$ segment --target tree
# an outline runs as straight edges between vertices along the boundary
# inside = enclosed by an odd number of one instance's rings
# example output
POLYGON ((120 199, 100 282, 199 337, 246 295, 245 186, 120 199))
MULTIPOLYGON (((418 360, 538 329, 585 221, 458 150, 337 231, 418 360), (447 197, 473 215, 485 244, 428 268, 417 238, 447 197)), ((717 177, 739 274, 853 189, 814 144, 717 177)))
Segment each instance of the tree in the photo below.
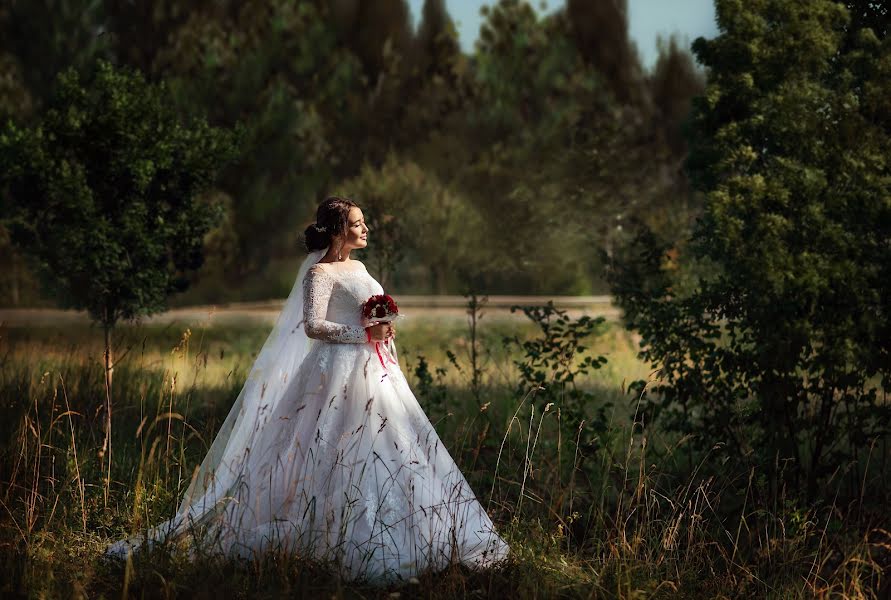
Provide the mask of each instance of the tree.
MULTIPOLYGON (((485 220, 494 227, 487 244, 500 261, 486 285, 491 290, 505 274, 513 286, 532 292, 559 289, 577 293, 591 293, 602 275, 600 249, 610 252, 622 222, 636 212, 648 212, 673 184, 679 161, 669 155, 661 136, 654 134, 652 114, 645 108, 651 104, 646 97, 635 103, 621 101, 617 81, 635 88, 623 96, 650 92, 636 77, 636 57, 630 52, 624 74, 613 81, 587 52, 591 50, 578 36, 577 14, 566 8, 540 20, 528 2, 502 0, 485 11, 472 69, 473 95, 466 110, 466 164, 459 177, 466 197, 473 198, 485 220)), ((627 27, 619 11, 612 26, 627 27)))
POLYGON ((421 19, 415 42, 415 67, 421 73, 426 74, 428 79, 436 75, 449 75, 454 64, 461 52, 457 37, 457 32, 445 6, 444 0, 425 0, 422 10, 421 19))
POLYGON ((663 242, 644 232, 637 241, 638 261, 617 262, 612 277, 617 298, 625 310, 628 326, 642 333, 644 357, 662 370, 662 381, 650 391, 662 394, 654 410, 672 427, 695 434, 707 449, 722 440, 732 449, 728 458, 766 469, 775 494, 783 472, 791 483, 804 482, 808 497, 815 497, 820 481, 842 463, 853 465, 849 480, 859 483, 861 474, 854 459, 872 437, 888 435, 889 407, 877 400, 878 390, 891 390, 891 169, 891 111, 891 41, 880 41, 871 29, 853 29, 846 8, 828 0, 757 0, 749 3, 717 2, 720 36, 694 42, 696 56, 709 70, 705 94, 695 100, 687 168, 694 186, 705 195, 704 212, 695 226, 686 263, 700 263, 701 269, 692 282, 679 281, 663 242))
POLYGON ((470 97, 457 130, 463 133, 461 143, 467 151, 454 155, 464 161, 454 178, 491 230, 484 244, 489 259, 474 279, 475 287, 493 290, 508 283, 533 293, 556 288, 586 293, 586 261, 574 251, 586 249, 585 216, 565 206, 568 191, 559 175, 565 152, 574 145, 583 107, 598 105, 608 112, 609 92, 603 88, 599 75, 584 61, 567 30, 566 18, 561 12, 541 20, 526 1, 502 0, 493 6, 481 9, 484 18, 472 63, 470 97))
POLYGON ((406 59, 410 53, 413 38, 408 4, 403 0, 379 0, 375 2, 364 2, 357 0, 334 0, 331 10, 335 25, 342 40, 360 58, 371 86, 376 86, 380 77, 388 68, 387 52, 392 52, 406 59))
POLYGON ((115 323, 164 310, 168 295, 188 287, 188 272, 201 266, 204 236, 221 215, 218 206, 204 200, 200 194, 211 186, 220 165, 234 156, 233 134, 211 127, 199 118, 184 124, 170 107, 165 87, 148 85, 140 74, 101 61, 85 81, 73 68, 61 74, 45 111, 34 127, 22 128, 9 121, 0 135, 0 175, 12 239, 31 259, 33 268, 39 273, 47 291, 64 307, 84 310, 104 327, 105 338, 106 402, 105 438, 100 455, 110 452, 112 371, 111 336, 115 323))
MULTIPOLYGON (((23 81, 21 69, 15 56, 6 52, 0 46, 0 123, 7 118, 25 118, 30 115, 33 107, 33 100, 23 81)), ((27 295, 22 293, 22 288, 33 287, 26 285, 32 282, 23 266, 22 258, 11 243, 8 232, 0 221, 0 271, 7 276, 0 281, 0 301, 9 303, 17 307, 27 295)), ((0 22, 5 21, 4 11, 0 7, 0 22)))
POLYGON ((184 112, 196 110, 215 125, 228 127, 240 122, 244 128, 240 156, 220 175, 220 184, 232 199, 229 218, 239 247, 225 270, 230 288, 251 289, 244 280, 263 273, 276 258, 292 258, 296 252, 295 231, 331 178, 354 174, 360 163, 361 129, 365 106, 361 64, 340 41, 322 2, 271 0, 243 3, 230 0, 190 2, 175 0, 148 2, 111 1, 108 8, 113 46, 128 65, 149 69, 150 78, 167 81, 173 102, 184 112))
POLYGON ((705 86, 704 75, 697 70, 692 56, 689 51, 681 47, 676 36, 671 36, 667 41, 663 39, 658 40, 659 55, 656 63, 648 78, 649 89, 654 111, 655 128, 662 130, 668 144, 674 155, 682 159, 686 154, 686 141, 683 136, 682 126, 690 113, 692 99, 702 95, 705 86))
POLYGON ((629 38, 627 0, 567 0, 565 9, 572 34, 577 46, 587 62, 593 65, 609 85, 612 92, 620 102, 641 105, 647 98, 643 82, 643 71, 635 47, 629 38))
POLYGON ((386 290, 394 283, 402 285, 406 282, 392 279, 403 259, 414 266, 414 279, 427 279, 424 293, 445 293, 451 283, 454 288, 480 258, 471 249, 483 245, 486 233, 481 225, 479 217, 466 201, 440 182, 437 177, 410 160, 393 153, 378 170, 365 163, 358 175, 341 185, 360 203, 374 240, 372 247, 362 252, 386 290))
POLYGON ((417 146, 419 141, 426 140, 446 129, 446 119, 463 109, 468 97, 467 57, 461 52, 457 31, 447 11, 443 0, 425 0, 410 62, 410 74, 406 79, 404 90, 409 96, 403 104, 399 122, 400 135, 395 136, 398 147, 417 146))
POLYGON ((103 34, 102 24, 103 3, 99 0, 1 0, 0 5, 0 53, 6 52, 15 57, 19 65, 19 73, 33 99, 38 102, 49 96, 56 74, 71 66, 81 68, 89 64, 98 56, 106 56, 108 48, 107 39, 103 34))

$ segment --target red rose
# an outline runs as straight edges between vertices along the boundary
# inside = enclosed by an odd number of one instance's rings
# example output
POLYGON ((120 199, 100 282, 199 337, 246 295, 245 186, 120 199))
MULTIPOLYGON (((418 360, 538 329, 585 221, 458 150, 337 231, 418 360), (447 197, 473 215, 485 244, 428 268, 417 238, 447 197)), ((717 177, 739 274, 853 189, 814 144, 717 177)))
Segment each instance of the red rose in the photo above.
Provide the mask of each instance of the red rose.
POLYGON ((384 294, 372 296, 362 304, 361 311, 362 315, 367 321, 378 320, 391 320, 399 315, 398 307, 391 296, 384 294))

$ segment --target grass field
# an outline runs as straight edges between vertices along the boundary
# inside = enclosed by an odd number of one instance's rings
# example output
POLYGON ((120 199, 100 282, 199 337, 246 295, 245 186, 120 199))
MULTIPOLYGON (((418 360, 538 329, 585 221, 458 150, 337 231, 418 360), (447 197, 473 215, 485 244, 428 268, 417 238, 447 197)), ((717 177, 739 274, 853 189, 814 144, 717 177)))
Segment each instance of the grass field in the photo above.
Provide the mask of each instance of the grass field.
POLYGON ((527 339, 536 334, 535 325, 512 319, 482 319, 477 340, 479 385, 472 387, 471 340, 465 319, 408 322, 398 330, 399 361, 438 432, 514 551, 505 568, 479 573, 458 567, 386 589, 341 582, 326 566, 304 558, 273 556, 258 562, 186 560, 173 548, 138 555, 129 567, 101 560, 104 545, 172 514, 191 473, 226 414, 270 328, 255 322, 211 327, 170 324, 120 327, 116 333, 110 478, 106 478, 107 455, 101 457, 104 390, 101 331, 82 324, 0 328, 0 422, 3 444, 0 448, 0 556, 3 572, 0 594, 39 597, 329 598, 333 597, 692 598, 872 598, 889 593, 883 571, 889 567, 891 535, 881 524, 888 507, 862 500, 857 508, 838 502, 804 506, 792 500, 765 507, 756 501, 757 473, 724 473, 719 451, 693 460, 684 441, 641 422, 637 399, 626 391, 629 381, 651 377, 650 368, 637 359, 633 338, 615 322, 602 324, 584 353, 606 356, 608 363, 576 383, 593 395, 586 412, 611 404, 598 428, 579 430, 568 425, 560 401, 546 411, 533 389, 521 394, 516 360, 523 358, 518 346, 503 343, 506 335, 527 339))

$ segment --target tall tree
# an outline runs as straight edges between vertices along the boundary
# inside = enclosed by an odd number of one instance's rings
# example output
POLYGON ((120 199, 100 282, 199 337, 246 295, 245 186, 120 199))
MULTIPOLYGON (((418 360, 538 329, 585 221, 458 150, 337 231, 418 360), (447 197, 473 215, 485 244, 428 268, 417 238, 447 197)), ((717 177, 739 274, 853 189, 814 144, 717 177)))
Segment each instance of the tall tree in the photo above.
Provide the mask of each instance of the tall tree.
POLYGON ((116 58, 122 63, 138 69, 151 79, 163 78, 165 67, 161 58, 172 41, 171 37, 193 14, 200 13, 207 16, 214 11, 224 14, 229 2, 213 2, 209 0, 104 0, 105 35, 116 58))
POLYGON ((108 56, 108 40, 104 33, 102 0, 1 0, 0 5, 0 48, 15 57, 20 67, 19 73, 33 99, 38 103, 49 96, 57 74, 70 66, 86 67, 98 56, 108 56))
POLYGON ((355 0, 333 0, 332 15, 339 34, 346 46, 352 49, 362 63, 370 85, 377 86, 380 78, 391 66, 392 56, 397 55, 404 61, 409 57, 412 47, 413 36, 409 8, 405 0, 377 0, 373 2, 363 2, 355 0))
POLYGON ((586 61, 593 65, 608 83, 614 95, 620 102, 637 105, 646 101, 643 72, 636 48, 629 37, 627 0, 567 0, 565 9, 576 44, 586 61))
POLYGON ((399 147, 414 147, 432 135, 441 135, 446 128, 446 121, 457 112, 464 109, 469 95, 468 76, 468 61, 460 49, 457 32, 443 0, 425 0, 417 35, 414 41, 414 49, 410 55, 409 74, 405 81, 403 109, 399 121, 399 133, 394 140, 399 147))
POLYGON ((0 189, 14 243, 26 252, 50 295, 63 307, 84 310, 105 329, 106 434, 100 456, 110 452, 113 359, 111 334, 116 322, 164 310, 168 295, 189 286, 188 272, 201 266, 204 236, 219 217, 218 209, 199 195, 212 184, 220 165, 233 156, 232 136, 199 120, 183 125, 173 109, 163 87, 152 87, 136 72, 117 69, 101 61, 92 75, 84 81, 73 68, 62 74, 37 125, 23 129, 10 122, 0 134, 0 189))
MULTIPOLYGON (((718 1, 719 36, 713 40, 697 39, 693 46, 698 59, 709 68, 707 90, 695 103, 688 168, 694 186, 705 195, 704 211, 691 239, 692 258, 704 266, 691 283, 677 281, 658 241, 641 237, 642 263, 620 264, 614 282, 630 326, 641 331, 645 357, 662 369, 662 382, 651 390, 661 394, 659 414, 672 426, 697 434, 703 445, 727 442, 730 458, 767 471, 776 494, 782 476, 804 483, 809 497, 817 494, 819 482, 840 462, 855 459, 873 436, 888 435, 889 406, 877 402, 878 389, 891 390, 891 164, 888 99, 891 95, 891 40, 880 41, 870 29, 851 30, 850 14, 831 0, 754 0, 748 3, 718 1)), ((851 476, 859 485, 860 474, 855 460, 851 476)))
POLYGON ((567 31, 564 15, 558 14, 541 20, 529 3, 518 0, 502 0, 491 7, 484 7, 482 24, 471 71, 472 98, 465 113, 463 145, 471 151, 461 156, 465 161, 457 177, 463 190, 492 229, 487 241, 490 263, 479 266, 487 272, 479 277, 478 284, 492 290, 510 279, 532 291, 582 281, 579 276, 585 262, 565 250, 579 238, 584 221, 566 218, 563 183, 554 171, 565 149, 573 143, 582 106, 608 100, 597 73, 584 62, 567 31))
POLYGON ((457 58, 461 52, 454 24, 445 6, 444 0, 425 0, 422 11, 420 23, 414 45, 416 49, 414 53, 415 67, 420 73, 424 74, 429 78, 438 75, 450 74, 457 58))
POLYGON ((704 74, 696 68, 693 57, 689 51, 681 47, 676 36, 671 36, 667 41, 660 38, 658 42, 659 54, 655 65, 648 77, 649 90, 652 100, 656 128, 661 130, 674 154, 682 159, 686 153, 686 143, 682 129, 683 125, 691 111, 693 98, 703 94, 705 86, 704 74))
MULTIPOLYGON (((310 1, 264 0, 250 3, 226 2, 197 3, 175 26, 154 54, 152 63, 155 74, 169 82, 174 104, 185 113, 195 110, 206 113, 211 123, 231 128, 237 121, 246 127, 240 157, 222 173, 221 184, 232 199, 230 218, 239 248, 227 270, 233 282, 261 276, 273 260, 298 253, 295 233, 329 180, 353 173, 358 169, 357 131, 361 132, 365 87, 361 81, 361 66, 349 50, 342 46, 325 12, 310 1)), ((135 16, 126 14, 127 23, 135 16)), ((171 6, 180 4, 167 0, 171 6)))

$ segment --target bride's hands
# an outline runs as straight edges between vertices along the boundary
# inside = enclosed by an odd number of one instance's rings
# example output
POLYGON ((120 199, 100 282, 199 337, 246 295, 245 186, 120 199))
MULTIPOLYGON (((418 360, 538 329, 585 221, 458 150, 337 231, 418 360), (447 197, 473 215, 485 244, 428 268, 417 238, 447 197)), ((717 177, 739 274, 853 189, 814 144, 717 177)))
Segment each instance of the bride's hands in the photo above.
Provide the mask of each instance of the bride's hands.
POLYGON ((366 328, 370 333, 370 337, 371 341, 380 342, 395 336, 395 326, 391 323, 380 323, 366 328))

